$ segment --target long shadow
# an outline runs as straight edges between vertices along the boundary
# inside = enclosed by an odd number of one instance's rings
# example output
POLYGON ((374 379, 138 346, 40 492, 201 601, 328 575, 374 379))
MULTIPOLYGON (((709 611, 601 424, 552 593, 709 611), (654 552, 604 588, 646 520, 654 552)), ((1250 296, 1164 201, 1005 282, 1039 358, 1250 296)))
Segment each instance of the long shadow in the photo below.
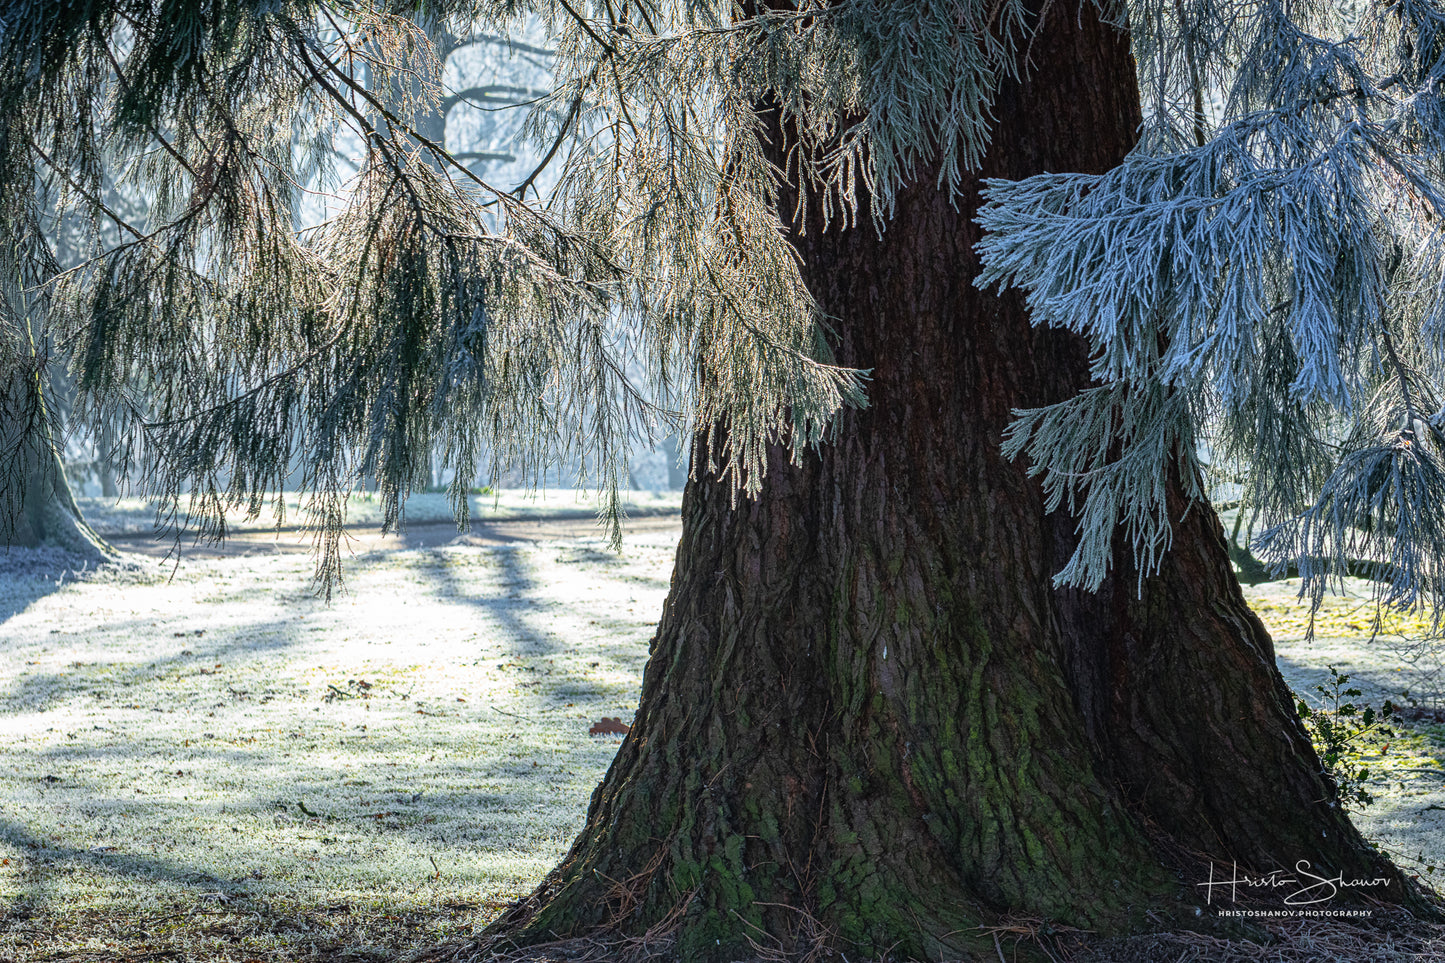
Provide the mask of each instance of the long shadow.
MULTIPOLYGON (((526 563, 525 548, 535 544, 529 541, 526 546, 490 546, 479 550, 496 563, 495 594, 487 594, 458 578, 456 565, 448 563, 448 556, 434 550, 421 560, 422 572, 433 584, 435 597, 449 601, 460 601, 483 611, 507 643, 504 653, 516 658, 533 660, 569 651, 555 626, 542 624, 545 615, 554 613, 558 603, 535 598, 533 594, 544 587, 526 563)), ((530 701, 539 712, 575 701, 603 698, 605 687, 582 671, 565 669, 564 664, 551 666, 546 684, 530 693, 530 701)), ((563 544, 577 557, 565 559, 566 564, 616 564, 616 555, 583 544, 563 544)), ((636 632, 636 624, 601 616, 593 626, 601 631, 636 632)), ((570 604, 560 603, 568 615, 578 614, 570 604)), ((600 579, 614 573, 598 573, 600 579)))
POLYGON ((560 648, 553 639, 552 634, 534 623, 528 616, 530 612, 544 607, 544 603, 530 596, 541 587, 523 560, 522 552, 534 542, 519 537, 514 545, 490 546, 483 550, 488 558, 495 560, 498 568, 496 595, 483 594, 458 578, 446 555, 434 549, 426 552, 419 560, 420 572, 434 584, 433 597, 450 602, 461 602, 482 610, 490 618, 496 621, 505 637, 513 641, 509 654, 533 656, 557 652, 560 648))
MULTIPOLYGON (((532 612, 542 609, 546 604, 530 596, 540 587, 524 561, 522 548, 506 548, 493 553, 501 570, 500 589, 507 593, 505 598, 497 600, 500 604, 491 607, 491 614, 509 628, 509 636, 515 640, 512 650, 513 654, 534 656, 554 653, 560 650, 553 633, 533 624, 527 616, 532 612)), ((439 567, 454 584, 455 580, 447 568, 439 567)))
MULTIPOLYGON (((1350 676, 1348 686, 1361 688, 1363 695, 1352 700, 1378 706, 1384 699, 1400 700, 1401 678, 1387 666, 1373 666, 1340 665, 1336 666, 1350 676)), ((1313 705, 1319 702, 1319 694, 1315 687, 1321 685, 1331 688, 1331 678, 1328 668, 1315 662, 1296 659, 1278 654, 1276 661, 1281 673, 1294 691, 1313 705)))
POLYGON ((6 622, 25 611, 38 600, 57 591, 63 586, 90 571, 90 563, 60 550, 49 547, 31 548, 10 546, 0 548, 0 579, 5 582, 6 592, 0 599, 0 640, 6 622))
MULTIPOLYGON (((154 679, 156 675, 193 665, 199 668, 219 660, 229 661, 287 648, 297 643, 291 632, 293 626, 287 619, 269 622, 246 624, 208 638, 201 637, 187 643, 189 648, 175 654, 132 664, 122 669, 111 669, 103 680, 89 680, 72 673, 37 673, 21 676, 9 690, 0 690, 0 712, 43 711, 58 697, 69 696, 101 686, 118 689, 154 679)), ((108 629, 135 626, 151 628, 153 619, 137 619, 106 623, 108 629)))
POLYGON ((113 875, 136 878, 147 881, 177 884, 195 890, 234 894, 240 889, 235 883, 190 866, 167 859, 117 851, 99 852, 58 844, 52 840, 36 836, 22 824, 0 817, 0 839, 28 853, 29 871, 22 876, 20 897, 10 905, 0 904, 0 920, 31 914, 47 900, 46 874, 42 870, 57 864, 82 865, 92 869, 99 868, 113 875))

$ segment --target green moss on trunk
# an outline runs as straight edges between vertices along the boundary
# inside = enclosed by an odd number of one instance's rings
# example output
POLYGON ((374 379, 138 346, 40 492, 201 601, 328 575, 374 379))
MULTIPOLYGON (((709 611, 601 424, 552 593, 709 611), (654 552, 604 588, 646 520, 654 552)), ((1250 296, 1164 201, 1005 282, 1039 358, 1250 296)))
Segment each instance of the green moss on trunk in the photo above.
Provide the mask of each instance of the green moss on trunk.
MULTIPOLYGON (((1020 300, 975 291, 976 195, 956 208, 923 170, 880 238, 871 225, 824 228, 816 203, 804 197, 805 225, 794 238, 809 286, 833 322, 839 361, 872 370, 871 408, 840 417, 835 442, 797 466, 775 451, 762 496, 734 507, 728 486, 707 475, 688 485, 673 588, 658 628, 636 721, 591 805, 586 829, 539 891, 492 930, 522 940, 592 933, 672 935, 682 960, 737 959, 757 944, 796 952, 820 940, 857 957, 997 959, 987 928, 1019 914, 1104 932, 1195 922, 1200 857, 1265 869, 1301 860, 1359 875, 1389 875, 1398 886, 1376 897, 1410 900, 1403 880, 1368 848, 1336 807, 1273 664, 1270 642, 1241 599, 1213 513, 1196 505, 1176 535, 1176 549, 1140 595, 1127 558, 1098 595, 1055 589, 1050 580, 1075 546, 1072 518, 1047 514, 1039 487, 998 451, 1012 409, 1060 401, 1088 383, 1086 348, 1070 335, 1033 328, 1020 300)), ((1041 170, 1107 170, 1128 151, 1139 117, 1128 42, 1085 8, 1054 7, 1035 48, 1036 72, 999 93, 997 131, 980 177, 1023 177, 1041 170)), ((774 123, 767 135, 782 159, 788 135, 774 123)))

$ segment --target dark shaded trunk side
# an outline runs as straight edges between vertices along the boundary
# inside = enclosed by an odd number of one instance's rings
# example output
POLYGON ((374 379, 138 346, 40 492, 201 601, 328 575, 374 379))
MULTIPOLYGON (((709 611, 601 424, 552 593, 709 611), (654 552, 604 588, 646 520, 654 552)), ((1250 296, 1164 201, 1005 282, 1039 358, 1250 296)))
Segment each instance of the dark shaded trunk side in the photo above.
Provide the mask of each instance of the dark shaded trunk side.
MULTIPOLYGON (((1051 587, 1075 542, 1072 518, 1046 514, 1039 486, 999 452, 1011 409, 1060 401, 1087 384, 1085 348, 1074 336, 1032 328, 1020 299, 974 290, 977 195, 954 208, 926 172, 904 193, 881 239, 865 215, 857 228, 823 230, 815 215, 794 238, 810 288, 834 321, 838 360, 873 371, 869 409, 840 416, 836 441, 797 467, 775 451, 762 496, 734 507, 727 485, 708 475, 688 483, 674 582, 652 649, 635 724, 592 802, 586 827, 561 866, 492 932, 527 940, 598 932, 675 939, 681 959, 733 959, 755 946, 795 951, 820 942, 860 955, 996 959, 993 940, 979 929, 1018 914, 1109 933, 1194 922, 1207 860, 1267 871, 1307 860, 1316 868, 1388 879, 1369 895, 1389 901, 1415 900, 1398 873, 1378 860, 1338 808, 1274 665, 1270 640, 1242 601, 1213 511, 1176 500, 1176 547, 1139 597, 1125 546, 1117 573, 1096 596, 1051 587)), ((1128 40, 1097 22, 1093 7, 1057 7, 1034 48, 1031 80, 1001 91, 994 142, 979 177, 1021 177, 1044 170, 1106 171, 1131 145, 1139 115, 1128 40)))

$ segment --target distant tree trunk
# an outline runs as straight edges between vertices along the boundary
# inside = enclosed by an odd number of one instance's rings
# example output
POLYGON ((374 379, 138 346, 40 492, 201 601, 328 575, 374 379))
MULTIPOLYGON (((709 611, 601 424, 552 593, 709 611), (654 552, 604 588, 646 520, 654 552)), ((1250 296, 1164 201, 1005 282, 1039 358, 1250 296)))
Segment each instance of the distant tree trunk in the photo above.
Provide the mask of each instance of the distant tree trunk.
POLYGON ((0 256, 0 550, 15 546, 33 547, 47 542, 97 562, 112 552, 83 519, 66 479, 55 434, 52 404, 55 387, 48 375, 46 341, 24 291, 15 276, 13 263, 0 256))
POLYGON ((0 501, 0 549, 15 546, 33 547, 43 544, 52 544, 93 561, 101 560, 113 551, 86 523, 71 491, 48 424, 42 419, 31 419, 26 401, 27 386, 17 383, 20 379, 13 376, 0 402, 0 450, 12 463, 6 467, 2 487, 6 494, 0 501))
MULTIPOLYGON (((1033 328, 1020 298, 976 291, 976 193, 955 208, 926 170, 903 194, 881 238, 865 214, 855 228, 823 227, 815 205, 796 243, 811 290, 832 318, 839 361, 872 370, 869 409, 841 416, 835 441, 797 467, 775 450, 761 497, 734 505, 727 483, 705 473, 687 486, 674 583, 652 646, 635 723, 591 803, 586 826, 561 865, 492 931, 525 941, 587 934, 672 935, 682 960, 735 959, 757 946, 796 952, 819 940, 856 957, 998 959, 993 940, 979 930, 1017 914, 1107 933, 1196 923, 1208 866, 1291 870, 1303 859, 1320 875, 1386 879, 1369 896, 1419 906, 1419 894, 1366 844, 1339 808, 1274 663, 1272 642, 1241 596, 1214 511, 1172 494, 1175 544, 1160 573, 1139 583, 1123 545, 1113 577, 1096 595, 1051 586, 1076 543, 1073 517, 1046 513, 1039 485, 999 452, 1011 409, 1061 401, 1088 384, 1086 346, 1070 334, 1033 328)), ((1042 171, 1107 171, 1127 153, 1140 117, 1128 39, 1098 22, 1094 6, 1055 5, 1033 49, 1031 78, 1000 91, 993 142, 979 177, 1018 178, 1042 171)), ((788 136, 775 124, 766 133, 783 158, 788 136)))

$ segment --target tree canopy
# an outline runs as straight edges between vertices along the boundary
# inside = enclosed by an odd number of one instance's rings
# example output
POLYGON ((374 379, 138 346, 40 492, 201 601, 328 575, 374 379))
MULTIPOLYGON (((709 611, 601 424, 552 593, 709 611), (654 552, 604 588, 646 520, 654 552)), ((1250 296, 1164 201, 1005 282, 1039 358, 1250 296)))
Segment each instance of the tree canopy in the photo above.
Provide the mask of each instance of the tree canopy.
MULTIPOLYGON (((1028 74, 1039 15, 1020 0, 852 0, 749 5, 697 2, 325 2, 135 0, 70 4, 11 2, 0 16, 0 215, 13 242, 3 268, 30 300, 7 299, 1 363, 34 373, 52 352, 75 371, 83 412, 117 412, 124 445, 157 494, 191 493, 202 516, 275 488, 299 454, 322 532, 321 578, 335 578, 345 494, 365 475, 378 479, 396 517, 426 447, 441 445, 463 491, 483 451, 498 465, 539 466, 559 451, 581 456, 613 488, 630 435, 689 423, 708 431, 704 452, 746 493, 757 491, 769 441, 784 440, 796 453, 821 441, 840 407, 866 404, 867 373, 830 364, 827 323, 804 286, 777 209, 785 174, 826 196, 827 218, 887 230, 895 192, 929 169, 943 191, 957 191, 988 146, 998 83, 1028 74), (556 36, 555 86, 527 121, 552 182, 489 183, 405 120, 447 99, 425 23, 502 31, 534 15, 556 36), (65 271, 42 239, 58 211, 92 226, 87 260, 65 271), (344 131, 365 145, 360 173, 338 184, 333 146, 344 131), (148 216, 136 224, 103 200, 110 181, 145 195, 148 216), (781 171, 758 134, 769 111, 795 139, 781 171), (320 197, 330 216, 315 224, 297 220, 306 198, 320 197)), ((1366 4, 1143 0, 1102 8, 1131 34, 1145 114, 1137 149, 1108 174, 1053 173, 988 186, 982 283, 1023 288, 1036 324, 1065 327, 1089 339, 1096 385, 1057 406, 1020 412, 1006 449, 1029 456, 1055 503, 1078 511, 1083 540, 1058 579, 1097 587, 1122 532, 1150 572, 1172 537, 1163 491, 1175 457, 1195 495, 1199 468, 1236 474, 1274 562, 1297 565, 1315 592, 1359 558, 1374 565, 1385 603, 1439 605, 1445 556, 1445 245, 1438 224, 1445 198, 1445 10, 1427 0, 1366 4)), ((44 379, 22 376, 6 404, 35 422, 44 379)))
POLYGON ((337 579, 346 494, 366 477, 379 479, 392 522, 439 444, 465 491, 478 456, 534 469, 555 452, 581 454, 611 487, 629 436, 652 425, 696 432, 675 571, 630 731, 591 803, 586 827, 560 866, 495 925, 510 937, 672 934, 684 959, 735 959, 759 935, 789 952, 850 946, 867 955, 992 958, 991 933, 1019 914, 1102 932, 1197 923, 1196 889, 1220 867, 1309 866, 1375 887, 1366 897, 1429 914, 1426 897, 1351 826, 1230 568, 1206 489, 1232 478, 1276 565, 1297 565, 1316 593, 1347 566, 1366 566, 1390 605, 1438 604, 1445 547, 1445 418, 1441 371, 1442 9, 1408 0, 1340 10, 1333 2, 1192 0, 1059 7, 1050 0, 845 0, 766 3, 134 0, 114 3, 12 3, 0 15, 0 216, 16 243, 3 253, 7 425, 43 425, 48 348, 73 370, 81 412, 119 413, 121 438, 156 494, 185 495, 218 526, 226 503, 253 509, 300 457, 320 533, 320 581, 337 579), (481 29, 499 35, 531 16, 554 38, 553 88, 528 117, 537 168, 496 185, 418 127, 448 98, 432 38, 481 29), (90 223, 91 252, 76 266, 58 264, 42 237, 57 214, 90 223), (106 202, 108 185, 144 198, 144 222, 106 202), (356 175, 336 177, 340 142, 360 145, 356 175))

